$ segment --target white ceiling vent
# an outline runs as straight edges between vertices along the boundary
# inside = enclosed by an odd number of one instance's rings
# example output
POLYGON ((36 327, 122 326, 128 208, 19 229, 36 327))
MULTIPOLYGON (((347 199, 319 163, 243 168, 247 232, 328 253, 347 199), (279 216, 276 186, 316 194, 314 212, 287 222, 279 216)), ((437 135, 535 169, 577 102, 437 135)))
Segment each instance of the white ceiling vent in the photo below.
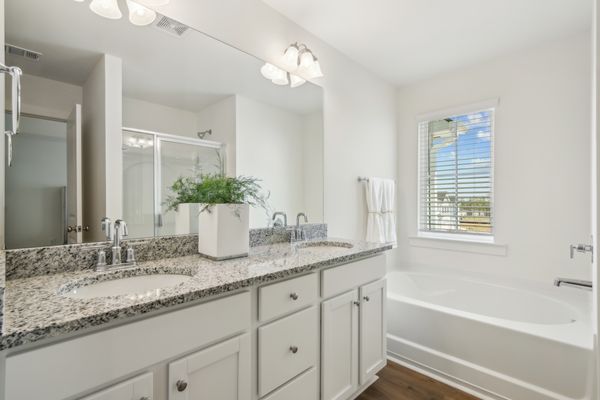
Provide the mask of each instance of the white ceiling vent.
POLYGON ((165 16, 160 16, 159 14, 159 18, 154 26, 173 35, 179 37, 183 36, 189 29, 189 27, 179 22, 169 18, 165 16))
POLYGON ((5 44, 5 52, 7 55, 11 55, 15 56, 22 57, 31 61, 39 61, 42 55, 43 54, 32 50, 29 50, 21 47, 9 44, 5 44))

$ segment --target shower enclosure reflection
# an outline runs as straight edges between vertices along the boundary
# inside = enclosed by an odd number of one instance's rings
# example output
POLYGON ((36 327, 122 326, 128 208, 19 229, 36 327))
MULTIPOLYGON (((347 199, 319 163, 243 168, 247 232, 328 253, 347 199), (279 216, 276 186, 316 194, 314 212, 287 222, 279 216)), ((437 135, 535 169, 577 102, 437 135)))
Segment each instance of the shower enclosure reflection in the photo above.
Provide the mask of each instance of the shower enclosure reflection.
POLYGON ((123 128, 123 218, 128 222, 130 238, 139 238, 187 233, 197 233, 197 226, 188 232, 178 231, 175 225, 175 213, 166 211, 165 201, 170 194, 170 187, 177 178, 193 176, 200 174, 224 173, 224 147, 221 143, 129 128, 123 128))

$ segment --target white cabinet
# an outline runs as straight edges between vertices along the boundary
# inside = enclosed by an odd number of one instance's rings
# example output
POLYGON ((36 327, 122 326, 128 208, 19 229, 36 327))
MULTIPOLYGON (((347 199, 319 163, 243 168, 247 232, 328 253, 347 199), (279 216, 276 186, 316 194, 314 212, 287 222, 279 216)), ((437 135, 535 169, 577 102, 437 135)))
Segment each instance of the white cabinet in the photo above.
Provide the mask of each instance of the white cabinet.
POLYGON ((322 303, 322 331, 321 388, 322 400, 345 400, 358 389, 358 329, 359 307, 358 290, 353 290, 322 303))
POLYGON ((282 319, 258 328, 258 374, 259 380, 258 395, 262 397, 301 373, 316 365, 318 358, 319 320, 317 307, 312 307, 306 310, 298 312, 282 319))
POLYGON ((249 400, 251 396, 250 382, 251 364, 250 338, 248 333, 192 354, 169 364, 169 377, 168 400, 249 400))
POLYGON ((386 321, 385 314, 386 292, 386 280, 380 280, 363 286, 359 289, 360 295, 360 331, 359 336, 360 348, 359 352, 360 368, 360 385, 364 385, 370 379, 380 370, 386 365, 386 321))
POLYGON ((99 392, 83 398, 81 400, 153 400, 153 373, 146 373, 146 374, 139 376, 115 385, 109 387, 99 392))
POLYGON ((321 386, 322 400, 345 400, 357 391, 361 386, 369 383, 371 378, 386 365, 386 347, 385 336, 386 332, 385 313, 386 286, 385 278, 371 283, 367 284, 326 301, 322 302, 322 359, 321 386))

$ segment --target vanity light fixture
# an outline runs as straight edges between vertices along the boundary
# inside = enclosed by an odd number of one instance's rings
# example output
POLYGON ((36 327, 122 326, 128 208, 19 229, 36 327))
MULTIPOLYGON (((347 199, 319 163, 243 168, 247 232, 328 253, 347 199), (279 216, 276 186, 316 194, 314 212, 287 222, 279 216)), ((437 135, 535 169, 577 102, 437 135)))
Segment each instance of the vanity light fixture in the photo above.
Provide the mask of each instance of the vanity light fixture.
POLYGON ((126 141, 125 146, 130 148, 145 149, 151 147, 153 147, 153 141, 150 139, 146 139, 138 137, 133 136, 129 136, 126 141))
POLYGON ((131 0, 126 0, 129 11, 129 20, 133 25, 140 26, 145 26, 153 23, 156 18, 156 12, 142 5, 131 0))
POLYGON ((298 87, 305 83, 307 79, 311 79, 324 77, 318 59, 308 47, 304 44, 293 43, 285 49, 282 59, 282 64, 286 69, 286 71, 270 63, 265 63, 261 69, 262 75, 267 79, 271 80, 274 84, 281 85, 285 85, 290 84, 292 88, 298 87))
MULTIPOLYGON (((152 24, 157 16, 156 12, 147 7, 167 5, 170 0, 125 0, 129 11, 129 20, 133 25, 140 26, 144 26, 152 24)), ((93 12, 103 17, 110 19, 119 19, 123 17, 119 6, 118 0, 92 0, 89 6, 93 12)), ((77 2, 83 2, 86 0, 73 0, 77 2)))
POLYGON ((119 7, 117 0, 92 0, 89 6, 92 11, 97 14, 105 18, 112 19, 119 19, 123 16, 119 7))

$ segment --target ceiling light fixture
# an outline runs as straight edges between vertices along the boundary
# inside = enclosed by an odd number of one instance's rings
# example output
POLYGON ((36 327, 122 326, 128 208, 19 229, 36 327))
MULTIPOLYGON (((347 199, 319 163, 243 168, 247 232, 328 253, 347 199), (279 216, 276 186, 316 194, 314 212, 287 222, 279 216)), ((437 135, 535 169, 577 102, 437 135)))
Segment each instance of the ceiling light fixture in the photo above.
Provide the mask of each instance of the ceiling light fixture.
MULTIPOLYGON (((125 0, 129 11, 129 20, 133 25, 140 26, 144 26, 152 24, 156 18, 157 14, 156 12, 148 7, 162 6, 169 4, 170 0, 125 0)), ((96 14, 109 19, 118 19, 122 18, 122 13, 119 7, 118 0, 91 0, 89 7, 96 14)), ((86 0, 73 0, 76 2, 83 2, 86 0)))
POLYGON ((286 70, 280 68, 270 63, 265 63, 261 69, 262 75, 267 79, 271 80, 274 84, 281 85, 287 85, 289 82, 292 88, 298 87, 305 83, 307 79, 312 79, 319 78, 324 76, 317 58, 309 48, 304 44, 293 43, 286 48, 282 57, 281 64, 286 70))

